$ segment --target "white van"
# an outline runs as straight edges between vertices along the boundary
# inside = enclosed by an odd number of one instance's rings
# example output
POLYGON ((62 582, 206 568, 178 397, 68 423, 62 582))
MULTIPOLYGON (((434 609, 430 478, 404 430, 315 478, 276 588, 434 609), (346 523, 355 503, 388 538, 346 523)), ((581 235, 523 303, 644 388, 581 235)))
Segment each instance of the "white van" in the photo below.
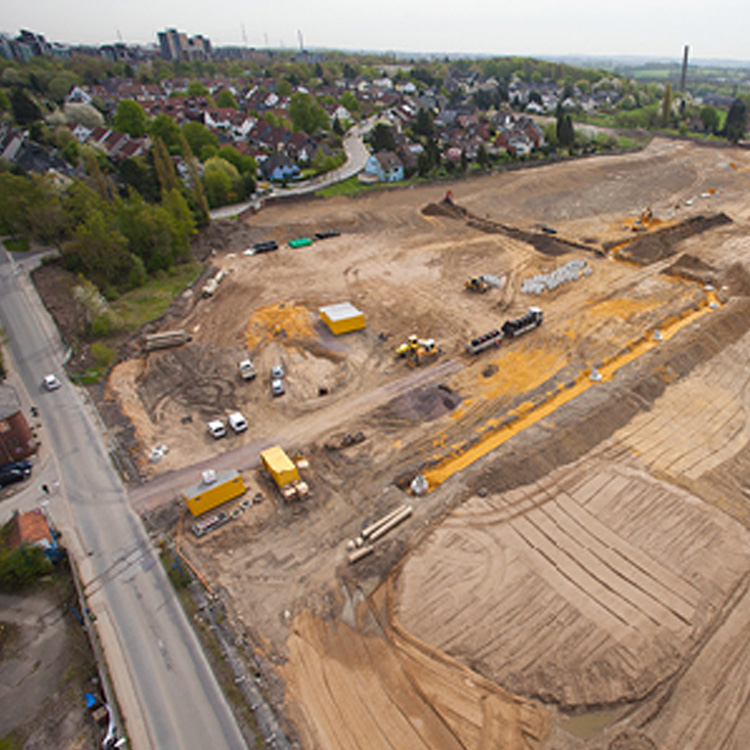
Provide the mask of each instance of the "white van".
POLYGON ((248 424, 246 420, 243 415, 239 412, 235 412, 228 415, 228 423, 235 433, 239 433, 244 431, 248 428, 248 424))

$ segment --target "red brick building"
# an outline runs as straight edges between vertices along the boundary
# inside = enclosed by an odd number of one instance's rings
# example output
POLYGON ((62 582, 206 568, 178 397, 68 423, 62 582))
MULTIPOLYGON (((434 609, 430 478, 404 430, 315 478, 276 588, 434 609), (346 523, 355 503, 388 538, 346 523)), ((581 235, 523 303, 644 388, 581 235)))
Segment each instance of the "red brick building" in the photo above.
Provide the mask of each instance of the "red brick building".
POLYGON ((22 460, 36 452, 37 445, 28 423, 22 411, 20 401, 15 391, 11 386, 0 384, 0 465, 22 460))

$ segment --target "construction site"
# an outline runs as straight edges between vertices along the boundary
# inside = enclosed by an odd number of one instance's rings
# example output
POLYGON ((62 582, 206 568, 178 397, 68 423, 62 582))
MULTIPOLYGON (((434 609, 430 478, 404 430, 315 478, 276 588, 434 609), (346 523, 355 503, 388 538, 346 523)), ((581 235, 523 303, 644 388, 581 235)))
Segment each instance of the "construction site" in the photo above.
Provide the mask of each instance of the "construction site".
POLYGON ((749 683, 750 541, 750 152, 656 138, 644 151, 498 173, 455 183, 269 205, 252 215, 214 223, 206 237, 215 285, 186 291, 179 313, 143 334, 138 353, 113 368, 106 397, 121 408, 137 446, 132 458, 147 481, 129 493, 138 512, 162 522, 210 589, 221 594, 233 624, 260 664, 269 696, 293 745, 307 749, 624 750, 744 748, 750 743, 749 683), (206 424, 244 414, 246 429, 209 434, 206 424), (231 491, 201 487, 200 478, 235 482, 231 491), (200 520, 215 495, 222 522, 200 520))

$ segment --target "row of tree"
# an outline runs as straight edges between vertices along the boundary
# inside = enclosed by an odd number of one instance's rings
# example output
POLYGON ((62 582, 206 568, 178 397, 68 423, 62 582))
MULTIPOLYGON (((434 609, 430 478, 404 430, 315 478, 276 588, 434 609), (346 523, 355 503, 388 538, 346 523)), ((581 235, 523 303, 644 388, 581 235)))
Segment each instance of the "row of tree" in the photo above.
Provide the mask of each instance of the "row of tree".
POLYGON ((173 163, 161 141, 156 140, 152 159, 160 190, 158 202, 148 202, 132 187, 124 197, 116 188, 113 180, 103 172, 94 154, 86 154, 86 179, 74 179, 61 188, 49 177, 15 175, 11 171, 0 172, 0 231, 15 236, 26 235, 42 243, 59 247, 65 267, 90 279, 107 295, 112 296, 143 284, 149 274, 167 269, 189 258, 191 237, 196 233, 196 224, 208 221, 208 208, 195 161, 191 156, 190 189, 186 189, 176 175, 173 163))

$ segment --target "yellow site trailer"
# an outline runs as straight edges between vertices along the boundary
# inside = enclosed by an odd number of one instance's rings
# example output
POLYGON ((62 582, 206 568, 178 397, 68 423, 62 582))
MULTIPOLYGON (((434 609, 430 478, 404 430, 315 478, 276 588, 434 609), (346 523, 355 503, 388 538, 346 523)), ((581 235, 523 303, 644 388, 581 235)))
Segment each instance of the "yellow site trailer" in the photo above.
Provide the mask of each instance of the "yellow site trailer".
POLYGON ((297 467, 280 446, 275 446, 265 450, 260 453, 261 460, 266 468, 272 476, 278 487, 281 488, 292 482, 301 480, 299 474, 297 467))
POLYGON ((236 470, 216 471, 204 471, 202 480, 197 484, 182 490, 182 496, 192 515, 196 517, 226 502, 243 494, 246 489, 241 475, 236 470))
POLYGON ((364 313, 360 311, 349 302, 334 304, 319 308, 321 318, 329 328, 333 334, 338 335, 349 332, 364 329, 366 326, 364 313))

